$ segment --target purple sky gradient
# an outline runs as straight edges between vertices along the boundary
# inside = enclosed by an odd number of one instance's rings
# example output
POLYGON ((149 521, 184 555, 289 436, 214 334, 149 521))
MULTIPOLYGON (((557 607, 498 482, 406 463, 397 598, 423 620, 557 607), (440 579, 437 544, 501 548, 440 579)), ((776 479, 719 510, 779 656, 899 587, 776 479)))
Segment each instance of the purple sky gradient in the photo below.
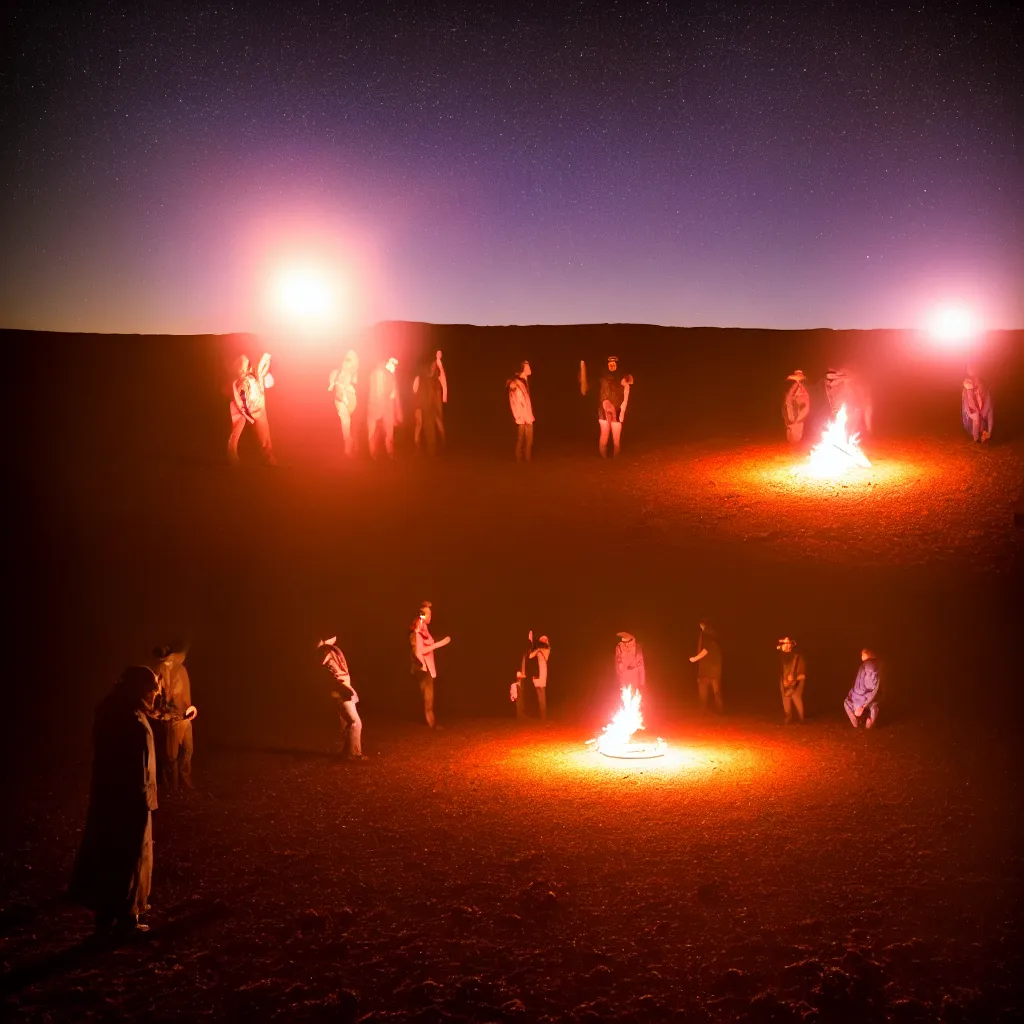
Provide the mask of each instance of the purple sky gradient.
POLYGON ((61 15, 40 4, 18 4, 8 33, 4 109, 9 156, 2 173, 5 272, 0 283, 0 327, 158 333, 222 332, 260 328, 267 270, 283 254, 328 253, 349 291, 347 324, 393 319, 490 324, 612 322, 791 328, 918 327, 935 305, 952 300, 974 307, 988 328, 1024 327, 1021 195, 1015 116, 1018 23, 993 4, 667 3, 474 4, 316 3, 284 4, 91 4, 61 15))

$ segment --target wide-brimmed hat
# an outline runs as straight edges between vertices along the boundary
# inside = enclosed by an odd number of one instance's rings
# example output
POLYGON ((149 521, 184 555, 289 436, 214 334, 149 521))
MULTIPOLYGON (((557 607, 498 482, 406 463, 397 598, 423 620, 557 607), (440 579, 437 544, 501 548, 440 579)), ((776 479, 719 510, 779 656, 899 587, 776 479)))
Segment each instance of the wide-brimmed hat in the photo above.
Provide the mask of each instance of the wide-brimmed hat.
POLYGON ((785 379, 800 382, 804 381, 806 377, 802 370, 797 369, 785 379))
POLYGON ((615 635, 626 642, 635 640, 635 636, 625 631, 621 631, 615 635))

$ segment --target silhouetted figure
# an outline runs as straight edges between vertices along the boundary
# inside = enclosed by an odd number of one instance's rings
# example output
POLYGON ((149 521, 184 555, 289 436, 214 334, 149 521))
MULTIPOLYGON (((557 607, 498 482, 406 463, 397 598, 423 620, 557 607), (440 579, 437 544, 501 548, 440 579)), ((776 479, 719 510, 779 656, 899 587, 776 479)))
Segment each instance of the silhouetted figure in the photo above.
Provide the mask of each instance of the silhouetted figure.
POLYGON ((273 386, 274 380, 269 371, 271 355, 264 352, 257 367, 253 369, 246 355, 239 356, 236 375, 232 385, 232 399, 230 405, 230 412, 232 428, 227 447, 229 461, 234 465, 238 465, 238 442, 246 424, 251 424, 257 435, 265 461, 270 465, 277 465, 273 452, 266 412, 266 389, 273 386))
POLYGON ((187 645, 176 643, 157 648, 153 653, 158 662, 157 672, 160 688, 153 717, 158 717, 163 724, 157 731, 162 744, 158 757, 162 782, 168 792, 176 794, 182 786, 192 789, 191 766, 194 749, 192 724, 198 712, 192 703, 189 673, 184 664, 187 645))
POLYGON ((397 357, 390 357, 386 363, 375 368, 371 374, 369 384, 367 424, 369 450, 374 459, 378 456, 381 436, 383 436, 386 454, 390 458, 394 459, 394 430, 396 425, 402 423, 402 413, 395 375, 398 363, 397 357))
POLYGON ((346 354, 340 368, 331 371, 329 382, 328 391, 332 393, 341 428, 345 456, 349 458, 355 456, 356 446, 352 423, 352 417, 357 406, 356 389, 358 378, 359 358, 356 352, 350 348, 346 354))
POLYGON ((698 692, 701 709, 705 712, 709 710, 709 702, 713 698, 715 710, 718 714, 723 712, 723 704, 721 688, 721 681, 723 662, 722 650, 715 632, 705 621, 700 621, 699 649, 696 655, 689 659, 691 663, 697 663, 697 673, 698 692))
POLYGON ((438 437, 443 444, 445 440, 443 409, 448 397, 446 376, 442 361, 442 352, 437 350, 433 359, 413 381, 414 408, 414 445, 418 454, 421 449, 421 443, 425 443, 426 452, 429 457, 436 454, 438 437))
MULTIPOLYGON (((541 721, 547 721, 547 711, 546 696, 548 672, 548 665, 551 653, 550 640, 546 635, 542 635, 529 652, 527 660, 533 660, 535 664, 535 674, 532 679, 538 700, 539 712, 541 721)), ((529 639, 533 642, 533 634, 531 630, 529 639)))
POLYGON ((139 915, 148 909, 153 865, 152 812, 157 806, 156 762, 153 735, 147 715, 153 708, 160 684, 152 670, 141 665, 126 668, 112 691, 96 709, 93 736, 94 752, 89 807, 84 834, 76 859, 68 894, 70 899, 94 912, 98 933, 114 930, 121 932, 147 931, 149 926, 139 924, 139 915))
POLYGON ((780 689, 786 726, 792 723, 794 708, 800 723, 804 722, 805 718, 804 714, 803 695, 806 678, 806 663, 803 655, 797 650, 795 641, 787 636, 779 640, 777 648, 780 652, 780 689))
POLYGON ((532 449, 534 422, 529 384, 532 369, 528 361, 523 361, 518 371, 506 384, 511 411, 517 428, 515 455, 517 462, 528 462, 532 460, 532 449))
POLYGON ((620 689, 629 686, 636 692, 646 695, 646 678, 645 665, 642 647, 636 640, 635 636, 627 632, 620 632, 616 635, 619 639, 615 649, 615 662, 617 681, 620 689))
POLYGON ((845 709, 852 726, 857 729, 862 719, 866 729, 871 729, 876 723, 879 711, 878 698, 880 686, 880 674, 877 659, 874 651, 866 648, 861 651, 861 664, 858 670, 853 687, 849 692, 844 703, 845 709))
POLYGON ((869 388, 860 376, 845 368, 831 369, 826 373, 824 382, 826 397, 833 420, 838 414, 841 407, 846 406, 847 418, 847 429, 850 434, 858 434, 871 433, 873 425, 873 407, 869 388))
MULTIPOLYGON (((631 375, 622 376, 619 372, 619 360, 617 356, 608 356, 606 369, 599 379, 598 410, 599 434, 599 451, 602 457, 607 457, 609 439, 611 439, 613 452, 617 456, 620 452, 622 428, 633 380, 631 375)), ((585 363, 581 361, 580 378, 581 392, 586 395, 588 387, 585 363)))
POLYGON ((963 427, 976 443, 985 443, 991 438, 993 427, 993 402, 991 392, 985 382, 977 375, 970 375, 963 380, 961 406, 963 427))
POLYGON ((786 378, 791 382, 784 399, 782 410, 783 418, 786 428, 787 442, 792 443, 798 443, 802 440, 805 422, 810 414, 810 395, 805 383, 806 378, 802 370, 797 369, 786 378))
POLYGON ((346 659, 343 653, 337 645, 337 636, 318 642, 318 647, 326 649, 322 662, 327 668, 333 678, 330 694, 335 704, 338 715, 340 728, 340 751, 351 760, 367 760, 361 749, 361 737, 362 723, 356 706, 359 700, 358 695, 353 686, 346 659))
POLYGON ((414 622, 411 630, 410 639, 412 650, 412 673, 423 698, 425 719, 431 729, 437 728, 434 711, 436 671, 433 651, 449 644, 451 639, 449 635, 435 642, 429 630, 429 624, 432 618, 432 603, 426 600, 421 604, 418 618, 414 622))

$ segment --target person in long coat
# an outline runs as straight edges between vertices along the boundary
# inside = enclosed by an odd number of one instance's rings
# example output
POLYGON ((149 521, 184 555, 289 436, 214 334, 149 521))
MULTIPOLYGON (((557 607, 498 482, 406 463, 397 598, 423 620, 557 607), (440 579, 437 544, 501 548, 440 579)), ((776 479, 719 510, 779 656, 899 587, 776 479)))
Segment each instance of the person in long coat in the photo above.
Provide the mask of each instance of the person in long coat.
POLYGON ((68 894, 72 901, 94 912, 97 932, 115 931, 129 933, 148 930, 148 926, 139 923, 139 915, 148 909, 153 867, 152 811, 157 807, 156 760, 152 730, 148 719, 160 686, 156 674, 146 666, 127 667, 113 689, 96 710, 93 735, 94 752, 89 807, 82 841, 77 855, 68 894))

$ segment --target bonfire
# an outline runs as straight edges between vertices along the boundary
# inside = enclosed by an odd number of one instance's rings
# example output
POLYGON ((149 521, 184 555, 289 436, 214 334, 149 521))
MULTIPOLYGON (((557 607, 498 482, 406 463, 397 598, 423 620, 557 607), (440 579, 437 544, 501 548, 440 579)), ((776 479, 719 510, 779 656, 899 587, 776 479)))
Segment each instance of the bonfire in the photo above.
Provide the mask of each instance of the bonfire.
POLYGON ((847 413, 845 403, 840 408, 834 420, 830 422, 824 431, 821 440, 810 452, 809 469, 814 478, 833 479, 840 477, 853 468, 870 468, 871 464, 859 446, 859 432, 847 433, 847 413))
POLYGON ((587 745, 594 744, 599 752, 608 757, 623 758, 650 758, 662 756, 665 751, 665 743, 660 737, 653 742, 636 739, 636 734, 643 731, 643 721, 640 709, 641 703, 641 693, 630 686, 626 686, 621 690, 622 704, 609 724, 605 726, 600 736, 595 740, 589 740, 587 745))

